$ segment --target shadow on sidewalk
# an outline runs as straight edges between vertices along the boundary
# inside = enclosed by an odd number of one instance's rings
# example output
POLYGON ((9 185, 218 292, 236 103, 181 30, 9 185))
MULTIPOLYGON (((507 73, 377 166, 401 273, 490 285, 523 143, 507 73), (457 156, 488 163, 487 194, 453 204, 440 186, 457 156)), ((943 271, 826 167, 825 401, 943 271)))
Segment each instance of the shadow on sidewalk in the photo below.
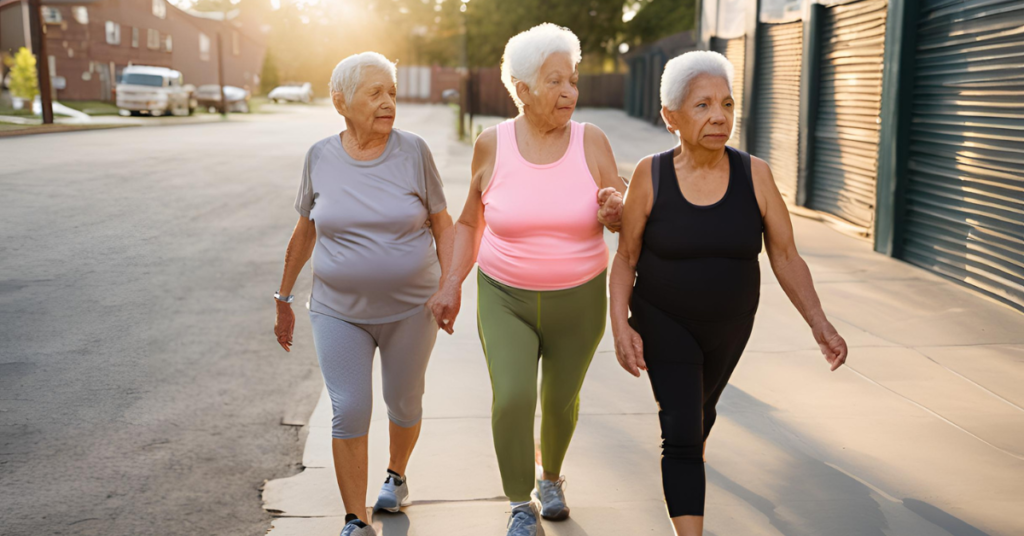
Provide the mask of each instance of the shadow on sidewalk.
MULTIPOLYGON (((856 478, 811 455, 807 451, 827 450, 827 446, 808 443, 808 439, 771 418, 774 408, 730 384, 719 403, 720 414, 775 447, 774 452, 763 453, 779 457, 770 466, 781 468, 773 470, 766 467, 767 479, 757 478, 770 483, 775 501, 737 482, 708 464, 706 468, 708 484, 712 484, 744 501, 763 514, 778 531, 787 536, 853 534, 868 536, 885 536, 891 527, 880 502, 872 496, 873 489, 856 478)), ((986 533, 934 506, 919 500, 884 497, 895 508, 901 506, 922 520, 914 523, 920 529, 926 528, 924 521, 934 526, 927 532, 931 534, 936 527, 954 536, 990 536, 986 533)))
POLYGON ((374 521, 378 521, 382 524, 380 534, 388 536, 409 536, 410 521, 407 515, 403 512, 393 513, 394 514, 374 515, 374 521))
POLYGON ((902 501, 904 507, 937 526, 945 530, 954 536, 989 536, 989 534, 938 508, 925 502, 910 498, 906 498, 902 501))

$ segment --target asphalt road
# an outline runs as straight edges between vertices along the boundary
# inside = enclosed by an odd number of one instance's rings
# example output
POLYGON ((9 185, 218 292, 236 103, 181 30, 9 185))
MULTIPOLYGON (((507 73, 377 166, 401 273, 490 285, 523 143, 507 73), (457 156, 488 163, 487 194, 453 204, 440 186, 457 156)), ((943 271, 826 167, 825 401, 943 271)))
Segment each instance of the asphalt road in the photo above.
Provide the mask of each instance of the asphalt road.
MULTIPOLYGON (((277 512, 275 535, 335 535, 343 522, 323 425, 306 445, 306 470, 299 473, 305 428, 280 425, 283 416, 307 417, 321 389, 307 318, 299 309, 295 352, 284 354, 272 337, 273 292, 278 285, 284 248, 297 216, 291 207, 306 148, 343 127, 329 107, 288 107, 289 113, 235 117, 225 123, 69 133, 0 139, 0 485, 0 535, 264 534, 271 520, 261 509, 259 486, 269 478, 267 506, 277 512)), ((719 420, 709 444, 707 533, 722 536, 1006 536, 1024 534, 1019 508, 1024 496, 1024 337, 1020 314, 910 265, 874 253, 868 243, 836 233, 820 222, 794 217, 797 240, 826 310, 851 347, 851 360, 835 373, 828 372, 805 323, 787 299, 763 256, 761 303, 750 344, 719 406, 719 420)), ((470 309, 475 291, 469 283, 454 337, 440 336, 428 371, 424 433, 410 466, 417 503, 386 526, 385 535, 492 534, 504 529, 504 508, 489 427, 490 388, 470 309)), ((583 390, 580 422, 566 465, 574 518, 547 527, 554 536, 671 535, 660 490, 658 420, 647 380, 630 378, 617 367, 607 330, 583 390)), ((445 107, 402 104, 397 124, 426 137, 446 183, 449 211, 458 214, 468 188, 469 146, 451 142, 454 120, 445 107)), ((663 131, 613 110, 580 110, 574 119, 596 123, 608 133, 622 169, 673 142, 663 131)), ((383 446, 386 415, 377 410, 370 444, 383 446)), ((370 476, 383 474, 387 449, 372 448, 370 476)), ((298 282, 296 295, 308 296, 308 271, 298 282)))
MULTIPOLYGON (((296 217, 292 205, 306 149, 315 141, 342 129, 342 120, 327 107, 233 119, 225 123, 67 133, 0 140, 0 381, 0 533, 7 535, 78 534, 263 534, 271 519, 261 508, 259 489, 264 481, 298 472, 304 431, 281 423, 284 414, 308 416, 322 385, 312 347, 285 354, 274 341, 272 292, 278 287, 284 250, 296 217)), ((308 286, 308 270, 298 287, 308 286)), ((309 329, 299 313, 299 329, 309 329)))

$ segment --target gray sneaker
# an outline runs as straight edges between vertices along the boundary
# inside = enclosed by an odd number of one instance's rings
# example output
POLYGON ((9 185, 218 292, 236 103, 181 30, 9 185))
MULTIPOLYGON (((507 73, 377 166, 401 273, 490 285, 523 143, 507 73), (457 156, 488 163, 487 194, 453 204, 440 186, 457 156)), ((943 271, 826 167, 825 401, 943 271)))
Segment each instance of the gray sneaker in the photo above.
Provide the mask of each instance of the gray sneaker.
POLYGON ((354 520, 347 523, 341 531, 340 536, 376 536, 376 530, 371 526, 363 524, 358 520, 354 520))
POLYGON ((539 513, 536 505, 532 501, 528 504, 514 509, 509 519, 507 527, 508 529, 507 536, 543 536, 544 532, 539 521, 539 513))
POLYGON ((539 504, 541 516, 546 520, 559 521, 567 519, 569 516, 570 510, 565 501, 564 490, 565 478, 564 475, 556 482, 543 479, 537 479, 537 486, 531 494, 533 501, 539 504))
POLYGON ((374 512, 382 510, 393 513, 399 512, 402 506, 406 506, 410 503, 409 496, 409 488, 407 483, 407 479, 399 479, 397 475, 389 471, 388 475, 379 494, 378 499, 373 509, 374 512))

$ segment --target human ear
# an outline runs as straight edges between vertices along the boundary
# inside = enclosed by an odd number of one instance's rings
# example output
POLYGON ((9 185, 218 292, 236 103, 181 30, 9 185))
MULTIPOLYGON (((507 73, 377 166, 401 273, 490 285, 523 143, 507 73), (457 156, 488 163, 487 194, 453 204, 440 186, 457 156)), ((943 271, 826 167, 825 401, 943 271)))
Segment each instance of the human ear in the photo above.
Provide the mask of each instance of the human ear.
POLYGON ((514 79, 514 83, 516 88, 516 92, 521 102, 525 104, 530 102, 532 95, 532 93, 529 87, 525 82, 518 80, 514 79))
POLYGON ((676 134, 677 130, 672 119, 671 115, 671 111, 666 107, 662 105, 661 114, 662 118, 665 124, 667 130, 671 133, 676 134))

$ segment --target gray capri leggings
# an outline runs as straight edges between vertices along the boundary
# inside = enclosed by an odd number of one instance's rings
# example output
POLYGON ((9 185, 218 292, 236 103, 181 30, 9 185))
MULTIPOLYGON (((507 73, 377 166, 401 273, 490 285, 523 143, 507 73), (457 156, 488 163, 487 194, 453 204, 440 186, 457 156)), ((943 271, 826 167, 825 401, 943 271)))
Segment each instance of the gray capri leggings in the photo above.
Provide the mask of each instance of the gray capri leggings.
POLYGON ((320 366, 333 407, 332 438, 349 439, 366 435, 369 429, 372 407, 372 366, 375 350, 380 348, 383 391, 390 421, 402 427, 412 427, 421 420, 426 367, 437 336, 437 326, 430 311, 424 307, 422 311, 403 320, 381 324, 355 324, 314 312, 310 313, 314 341, 320 366))

